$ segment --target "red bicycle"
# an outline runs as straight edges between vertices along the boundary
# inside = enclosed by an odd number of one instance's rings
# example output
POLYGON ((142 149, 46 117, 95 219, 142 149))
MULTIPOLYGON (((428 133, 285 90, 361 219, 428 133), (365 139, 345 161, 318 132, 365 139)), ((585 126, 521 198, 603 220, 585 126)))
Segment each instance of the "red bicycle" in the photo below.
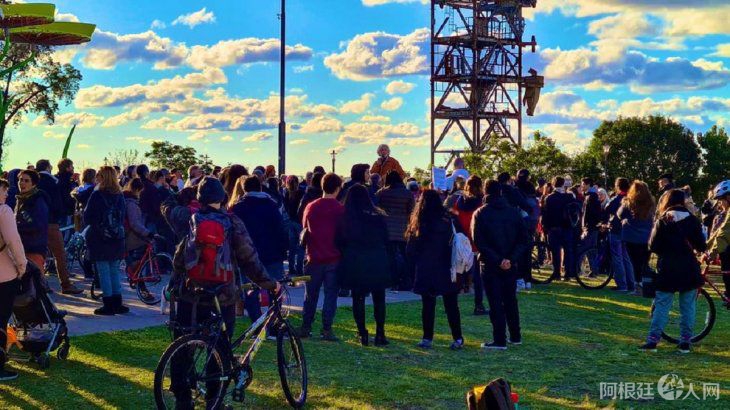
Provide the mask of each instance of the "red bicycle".
MULTIPOLYGON (((708 335, 714 326, 716 319, 716 307, 713 299, 710 293, 705 288, 707 287, 716 293, 722 302, 725 308, 730 309, 730 297, 718 287, 718 286, 710 277, 715 276, 730 275, 730 272, 722 272, 716 264, 707 264, 702 271, 702 276, 705 282, 705 286, 698 288, 696 298, 696 311, 694 327, 694 335, 691 339, 692 343, 697 343, 708 335)), ((669 314, 669 321, 662 336, 666 341, 673 343, 679 343, 680 338, 678 334, 674 333, 667 333, 668 330, 678 331, 680 319, 679 304, 678 300, 675 300, 669 314)), ((652 315, 654 310, 654 306, 652 306, 652 315)))
MULTIPOLYGON (((154 305, 158 304, 163 296, 165 288, 169 282, 169 276, 172 272, 173 263, 171 255, 167 253, 157 251, 157 246, 155 241, 148 241, 144 254, 136 263, 131 266, 127 266, 123 260, 122 264, 122 268, 126 274, 128 282, 131 288, 136 290, 138 298, 144 303, 148 305, 154 305)), ((92 282, 90 294, 94 300, 98 300, 102 296, 99 290, 98 274, 94 272, 94 281, 92 282)), ((159 236, 154 239, 161 239, 159 236)))

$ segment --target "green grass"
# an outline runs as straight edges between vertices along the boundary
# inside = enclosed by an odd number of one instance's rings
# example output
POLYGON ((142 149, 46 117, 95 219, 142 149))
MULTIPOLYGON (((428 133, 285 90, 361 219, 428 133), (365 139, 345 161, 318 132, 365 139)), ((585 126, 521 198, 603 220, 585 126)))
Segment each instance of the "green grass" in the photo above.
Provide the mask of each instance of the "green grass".
MULTIPOLYGON (((414 347, 420 336, 420 303, 388 305, 387 333, 392 343, 388 348, 362 347, 354 339, 355 329, 349 308, 339 308, 335 330, 343 340, 336 344, 307 339, 304 345, 310 375, 308 404, 310 408, 464 408, 464 395, 468 388, 497 377, 507 378, 521 397, 521 408, 730 408, 730 312, 718 306, 718 321, 710 336, 689 355, 679 355, 672 345, 662 344, 657 354, 639 353, 636 348, 646 335, 650 300, 604 291, 587 291, 570 284, 557 283, 520 295, 524 345, 501 352, 481 352, 478 344, 491 336, 489 318, 472 316, 472 297, 461 297, 462 320, 466 341, 465 351, 449 351, 450 336, 442 307, 437 314, 437 337, 433 351, 422 351, 414 347), (657 395, 654 401, 599 401, 599 382, 635 382, 656 383, 661 376, 670 372, 678 374, 686 383, 718 382, 722 388, 720 401, 696 401, 666 402, 657 395)), ((66 363, 54 359, 48 371, 39 371, 35 365, 12 363, 22 376, 16 381, 0 385, 0 408, 51 408, 55 409, 112 408, 146 409, 154 406, 151 388, 154 368, 161 353, 169 342, 169 335, 163 327, 138 331, 110 333, 73 338, 70 359, 66 363)), ((275 365, 275 343, 268 342, 261 349, 254 365, 254 382, 247 393, 246 408, 281 408, 285 406, 275 365)))

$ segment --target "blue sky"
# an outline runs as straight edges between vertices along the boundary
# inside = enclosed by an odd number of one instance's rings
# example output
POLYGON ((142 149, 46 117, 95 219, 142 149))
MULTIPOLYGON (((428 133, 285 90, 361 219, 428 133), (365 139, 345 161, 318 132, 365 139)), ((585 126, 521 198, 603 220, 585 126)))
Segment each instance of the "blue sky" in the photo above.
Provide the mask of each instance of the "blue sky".
MULTIPOLYGON (((194 147, 220 164, 241 163, 248 166, 276 164, 278 108, 278 1, 224 0, 214 2, 168 1, 57 0, 59 19, 97 23, 98 29, 91 44, 59 50, 58 59, 72 62, 85 76, 75 102, 64 109, 53 127, 31 116, 11 133, 6 169, 43 157, 57 160, 70 126, 79 123, 69 155, 81 166, 95 166, 110 152, 121 149, 147 150, 152 140, 165 140, 194 147)), ((730 125, 730 97, 730 8, 725 1, 538 0, 537 9, 529 11, 525 38, 535 34, 540 45, 537 52, 526 57, 525 68, 534 67, 546 76, 546 87, 535 117, 526 120, 525 131, 541 129, 569 151, 581 150, 599 122, 619 115, 668 114, 698 132, 715 124, 730 125)), ((357 162, 372 162, 377 144, 387 142, 407 169, 429 163, 428 78, 429 1, 418 0, 288 0, 288 171, 302 173, 318 164, 330 164, 329 150, 338 149, 338 172, 357 162)), ((464 144, 456 138, 450 145, 464 144)))

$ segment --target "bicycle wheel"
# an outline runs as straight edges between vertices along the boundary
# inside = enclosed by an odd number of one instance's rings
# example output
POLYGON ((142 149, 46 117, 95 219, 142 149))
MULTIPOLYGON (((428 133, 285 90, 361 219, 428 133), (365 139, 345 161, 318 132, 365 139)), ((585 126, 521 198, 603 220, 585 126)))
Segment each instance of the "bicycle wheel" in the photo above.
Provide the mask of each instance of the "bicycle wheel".
POLYGON ((144 303, 148 305, 155 305, 159 303, 163 295, 165 288, 169 281, 169 277, 172 267, 172 259, 168 254, 160 253, 155 255, 142 266, 135 286, 138 298, 144 303))
POLYGON ((612 271, 608 263, 601 256, 597 249, 593 248, 583 252, 578 256, 577 263, 577 275, 576 279, 580 286, 586 289, 593 290, 601 289, 608 285, 612 278, 612 271), (596 266, 596 271, 592 270, 592 266, 596 266))
POLYGON ((175 340, 164 352, 155 370, 154 389, 155 401, 158 409, 193 408, 219 408, 223 401, 229 383, 230 362, 227 354, 220 351, 205 338, 198 335, 186 335, 175 340))
POLYGON ((294 332, 289 324, 285 322, 277 333, 277 360, 279 373, 283 390, 287 400, 293 408, 299 408, 303 407, 306 401, 307 391, 307 370, 306 363, 301 342, 294 332))
POLYGON ((551 262, 549 253, 546 242, 538 241, 532 249, 532 281, 536 284, 549 284, 554 280, 552 262, 551 262))
MULTIPOLYGON (((691 339, 692 343, 697 343, 709 334, 714 325, 716 318, 716 309, 713 301, 709 293, 701 288, 697 294, 696 303, 696 311, 695 320, 693 326, 694 335, 691 339)), ((665 340, 671 343, 679 343, 680 339, 678 331, 679 331, 680 316, 678 294, 675 294, 671 309, 669 313, 669 319, 662 335, 665 340)), ((653 316, 654 308, 653 304, 651 311, 653 316)))

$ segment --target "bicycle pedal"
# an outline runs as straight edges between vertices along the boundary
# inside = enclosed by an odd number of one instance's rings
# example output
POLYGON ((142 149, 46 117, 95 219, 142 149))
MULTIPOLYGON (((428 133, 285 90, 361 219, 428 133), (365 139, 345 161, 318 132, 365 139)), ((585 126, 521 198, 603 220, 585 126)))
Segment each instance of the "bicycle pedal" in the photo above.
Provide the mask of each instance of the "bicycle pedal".
POLYGON ((232 399, 234 402, 243 403, 245 399, 245 390, 242 388, 234 388, 232 392, 232 399))

